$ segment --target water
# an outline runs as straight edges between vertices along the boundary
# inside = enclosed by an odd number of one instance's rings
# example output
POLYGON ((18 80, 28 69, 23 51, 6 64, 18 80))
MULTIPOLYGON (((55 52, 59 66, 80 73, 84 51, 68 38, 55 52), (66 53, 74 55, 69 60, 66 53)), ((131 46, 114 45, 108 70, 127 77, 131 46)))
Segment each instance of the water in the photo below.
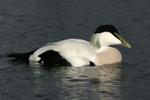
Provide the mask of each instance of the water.
POLYGON ((128 100, 149 100, 150 86, 150 71, 149 62, 150 56, 149 52, 150 44, 149 46, 150 18, 150 1, 146 0, 138 0, 134 1, 128 0, 107 0, 103 1, 99 0, 79 0, 73 1, 63 0, 65 1, 57 0, 9 0, 0 0, 0 51, 0 100, 72 100, 70 99, 79 100, 128 100), (119 64, 108 65, 99 67, 97 66, 92 67, 88 66, 76 68, 74 67, 65 67, 65 66, 54 68, 44 68, 39 65, 30 65, 23 63, 12 62, 10 58, 6 57, 7 54, 14 52, 25 52, 33 50, 42 46, 46 43, 71 38, 79 38, 89 40, 91 35, 98 26, 104 24, 112 24, 116 26, 122 36, 132 45, 132 49, 128 49, 120 46, 114 46, 121 51, 123 58, 123 62, 119 64))

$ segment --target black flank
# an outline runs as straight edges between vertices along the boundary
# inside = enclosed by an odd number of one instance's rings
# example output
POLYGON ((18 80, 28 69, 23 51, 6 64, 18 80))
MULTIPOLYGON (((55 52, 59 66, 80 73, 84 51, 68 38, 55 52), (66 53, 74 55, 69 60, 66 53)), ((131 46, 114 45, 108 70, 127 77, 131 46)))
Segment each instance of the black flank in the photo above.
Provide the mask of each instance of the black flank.
POLYGON ((90 61, 90 66, 95 66, 95 64, 94 63, 90 61))
POLYGON ((47 51, 40 55, 38 56, 42 59, 40 61, 41 63, 44 62, 42 63, 47 64, 51 66, 70 66, 71 64, 65 59, 57 52, 52 50, 48 51, 47 51))

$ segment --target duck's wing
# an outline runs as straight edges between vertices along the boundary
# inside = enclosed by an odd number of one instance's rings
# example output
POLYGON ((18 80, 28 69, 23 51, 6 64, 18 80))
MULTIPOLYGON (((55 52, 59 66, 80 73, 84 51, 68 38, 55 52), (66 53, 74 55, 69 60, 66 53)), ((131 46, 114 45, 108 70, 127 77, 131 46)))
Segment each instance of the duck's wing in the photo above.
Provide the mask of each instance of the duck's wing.
POLYGON ((84 40, 78 39, 70 39, 66 41, 63 41, 57 44, 59 46, 54 47, 53 50, 58 51, 61 56, 65 58, 68 62, 70 62, 72 66, 77 66, 75 67, 81 66, 90 65, 90 62, 92 62, 94 58, 95 54, 95 52, 91 47, 89 42, 84 40))
POLYGON ((53 63, 53 62, 57 63, 61 62, 62 63, 67 62, 71 64, 73 66, 80 66, 89 65, 91 60, 89 60, 93 58, 92 57, 95 53, 91 47, 90 48, 90 43, 86 41, 78 39, 67 39, 69 40, 65 40, 58 42, 51 43, 44 46, 35 51, 29 58, 30 61, 41 61, 45 63, 49 62, 53 63))
POLYGON ((95 57, 95 53, 93 49, 91 48, 90 43, 84 40, 78 39, 70 39, 61 41, 58 42, 50 43, 36 50, 30 52, 24 53, 16 53, 10 54, 7 56, 15 58, 19 60, 26 61, 46 63, 53 65, 63 66, 64 65, 70 65, 78 67, 79 66, 90 65, 90 62, 92 62, 94 57, 95 57))

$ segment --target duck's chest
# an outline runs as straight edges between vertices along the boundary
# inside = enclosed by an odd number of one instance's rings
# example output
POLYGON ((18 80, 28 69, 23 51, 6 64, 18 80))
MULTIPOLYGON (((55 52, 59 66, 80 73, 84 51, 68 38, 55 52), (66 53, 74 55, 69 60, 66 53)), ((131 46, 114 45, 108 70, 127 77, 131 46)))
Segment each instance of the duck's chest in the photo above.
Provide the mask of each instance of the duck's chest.
POLYGON ((98 66, 106 64, 110 64, 117 63, 122 61, 122 56, 119 50, 118 50, 114 48, 109 48, 111 49, 108 49, 105 51, 98 53, 97 54, 95 58, 96 60, 95 61, 95 65, 99 65, 98 66))

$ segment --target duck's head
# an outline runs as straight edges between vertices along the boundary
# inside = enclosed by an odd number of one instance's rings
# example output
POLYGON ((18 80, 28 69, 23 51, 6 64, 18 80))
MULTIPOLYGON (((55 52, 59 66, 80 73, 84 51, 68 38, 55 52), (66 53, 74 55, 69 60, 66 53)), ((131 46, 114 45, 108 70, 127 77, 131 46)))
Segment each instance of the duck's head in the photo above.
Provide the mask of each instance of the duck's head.
POLYGON ((112 25, 101 25, 103 26, 99 26, 93 34, 91 38, 91 41, 90 41, 93 48, 96 50, 100 49, 102 46, 117 45, 121 45, 125 47, 131 48, 131 45, 124 40, 120 35, 117 29, 112 25))

